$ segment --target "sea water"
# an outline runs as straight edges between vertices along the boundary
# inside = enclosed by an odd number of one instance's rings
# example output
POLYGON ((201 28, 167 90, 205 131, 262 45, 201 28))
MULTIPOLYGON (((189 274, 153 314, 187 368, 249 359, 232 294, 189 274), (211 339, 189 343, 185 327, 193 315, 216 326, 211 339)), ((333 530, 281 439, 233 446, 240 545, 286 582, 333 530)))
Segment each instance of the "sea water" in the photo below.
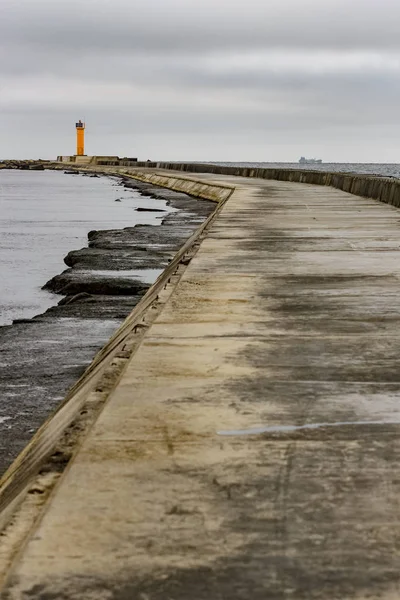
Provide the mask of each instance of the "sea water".
POLYGON ((88 240, 87 235, 90 230, 132 228, 136 223, 160 225, 164 213, 136 212, 135 208, 157 207, 165 210, 166 215, 170 210, 165 201, 146 198, 133 189, 123 188, 115 178, 105 177, 94 178, 81 175, 67 175, 59 171, 34 171, 0 170, 0 325, 10 324, 13 319, 30 318, 41 313, 58 302, 60 297, 41 289, 47 280, 66 269, 63 259, 69 251, 87 246, 88 240))

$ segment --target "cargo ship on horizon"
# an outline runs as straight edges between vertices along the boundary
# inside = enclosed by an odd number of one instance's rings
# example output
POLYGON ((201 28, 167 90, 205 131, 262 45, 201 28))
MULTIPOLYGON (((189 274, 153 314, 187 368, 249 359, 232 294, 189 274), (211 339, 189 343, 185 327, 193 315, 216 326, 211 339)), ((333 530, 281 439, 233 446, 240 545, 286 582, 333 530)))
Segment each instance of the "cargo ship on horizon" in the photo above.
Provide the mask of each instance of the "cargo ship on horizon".
POLYGON ((299 161, 299 164, 322 164, 322 159, 316 159, 312 158, 308 159, 303 156, 302 156, 299 161))

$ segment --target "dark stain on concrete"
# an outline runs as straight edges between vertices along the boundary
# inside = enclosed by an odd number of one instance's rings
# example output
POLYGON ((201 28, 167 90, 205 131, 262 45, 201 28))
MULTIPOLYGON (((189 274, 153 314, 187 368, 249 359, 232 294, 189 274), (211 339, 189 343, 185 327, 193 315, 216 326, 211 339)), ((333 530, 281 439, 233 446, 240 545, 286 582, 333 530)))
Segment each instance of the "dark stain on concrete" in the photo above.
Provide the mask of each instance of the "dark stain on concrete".
MULTIPOLYGON (((288 274, 276 276, 260 275, 257 308, 265 313, 265 322, 271 329, 275 325, 281 334, 269 335, 267 343, 254 340, 237 356, 238 364, 245 362, 255 370, 251 377, 234 378, 224 389, 234 397, 239 414, 254 410, 255 425, 301 425, 308 423, 385 419, 388 414, 388 422, 381 424, 355 424, 298 431, 266 433, 253 437, 255 469, 259 476, 266 469, 264 478, 259 478, 255 506, 236 506, 243 523, 256 538, 238 557, 215 566, 211 575, 202 574, 202 591, 198 598, 245 598, 250 593, 255 598, 310 600, 320 598, 381 598, 387 593, 400 593, 398 548, 400 544, 400 532, 389 516, 397 513, 400 479, 398 475, 400 425, 389 421, 398 410, 400 393, 400 308, 397 300, 400 290, 400 279, 390 274, 375 276, 361 272, 343 276, 311 273, 300 275, 291 272, 290 261, 304 250, 325 250, 328 238, 296 238, 296 230, 270 230, 254 222, 254 239, 238 241, 238 249, 245 252, 249 266, 263 254, 267 271, 268 261, 284 257, 288 262, 288 274), (271 457, 283 443, 287 446, 279 469, 271 457), (263 506, 275 506, 267 519, 263 506)), ((175 573, 164 587, 165 594, 183 600, 193 573, 175 573)), ((265 198, 265 209, 272 213, 284 207, 265 198)), ((335 239, 329 250, 342 251, 343 243, 335 239)), ((161 598, 161 592, 150 587, 147 592, 153 599, 161 598)), ((230 258, 226 265, 241 264, 239 254, 230 258)), ((384 249, 378 249, 384 262, 384 249)))
MULTIPOLYGON (((107 592, 107 598, 114 600, 212 599, 247 600, 249 595, 256 600, 306 600, 355 598, 362 594, 367 598, 379 598, 389 591, 398 588, 399 555, 397 551, 400 539, 397 529, 393 530, 388 522, 383 499, 395 506, 400 493, 400 482, 397 465, 400 458, 400 441, 395 438, 381 440, 360 436, 354 444, 333 440, 322 440, 306 444, 290 441, 277 446, 275 442, 257 441, 251 464, 233 463, 221 467, 217 486, 205 470, 184 474, 205 481, 216 502, 223 503, 225 517, 219 528, 218 538, 210 539, 210 554, 216 551, 223 555, 206 565, 187 568, 158 567, 147 578, 134 572, 116 578, 69 577, 67 582, 51 578, 42 586, 37 585, 21 596, 21 600, 73 600, 107 592), (224 555, 225 535, 240 534, 249 541, 224 555)), ((176 511, 173 518, 188 520, 199 517, 186 511, 176 511)), ((190 552, 196 551, 196 542, 194 538, 190 552)), ((15 598, 6 593, 4 600, 15 598)))

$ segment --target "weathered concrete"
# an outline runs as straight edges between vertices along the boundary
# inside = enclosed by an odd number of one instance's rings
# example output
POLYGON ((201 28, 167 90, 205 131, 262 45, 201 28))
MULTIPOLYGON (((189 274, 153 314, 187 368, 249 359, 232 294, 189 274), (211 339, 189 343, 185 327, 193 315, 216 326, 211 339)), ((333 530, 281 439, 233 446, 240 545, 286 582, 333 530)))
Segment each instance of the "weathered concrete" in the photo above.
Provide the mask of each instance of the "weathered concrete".
POLYGON ((400 340, 400 227, 397 209, 326 187, 243 179, 208 230, 208 234, 177 285, 172 280, 165 289, 171 295, 123 372, 121 380, 46 507, 45 513, 13 566, 3 596, 5 600, 60 599, 132 600, 286 599, 303 600, 397 599, 400 594, 399 444, 400 340))

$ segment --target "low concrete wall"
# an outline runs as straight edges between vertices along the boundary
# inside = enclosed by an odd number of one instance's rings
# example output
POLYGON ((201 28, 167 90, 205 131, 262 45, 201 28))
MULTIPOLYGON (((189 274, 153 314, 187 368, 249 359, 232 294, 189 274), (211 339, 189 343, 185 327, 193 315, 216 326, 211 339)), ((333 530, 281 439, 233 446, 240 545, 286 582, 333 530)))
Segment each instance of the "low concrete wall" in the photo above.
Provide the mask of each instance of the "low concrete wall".
MULTIPOLYGON (((118 167, 114 168, 110 165, 93 164, 91 165, 74 165, 71 169, 77 171, 101 173, 103 174, 128 177, 160 187, 164 187, 175 191, 184 193, 194 197, 209 200, 220 203, 226 200, 232 192, 235 187, 214 182, 204 182, 187 176, 183 177, 153 172, 140 171, 136 168, 124 168, 118 167)), ((66 167, 59 163, 53 163, 48 168, 61 170, 66 167)), ((144 162, 142 165, 148 166, 144 162)))
POLYGON ((157 164, 156 162, 144 161, 134 161, 127 159, 120 159, 119 164, 121 166, 129 166, 137 168, 138 167, 143 168, 141 167, 152 168, 157 168, 157 164))
POLYGON ((87 164, 91 164, 93 157, 84 155, 85 156, 76 156, 75 159, 75 163, 78 164, 86 165, 87 164))
POLYGON ((182 192, 192 196, 217 202, 225 201, 229 197, 232 192, 232 187, 214 183, 210 184, 198 181, 188 178, 183 178, 155 173, 150 173, 128 170, 118 169, 118 174, 123 174, 130 177, 156 186, 169 188, 175 191, 182 192))
POLYGON ((84 155, 82 156, 73 155, 69 156, 57 156, 57 162, 66 163, 74 163, 83 165, 88 164, 94 165, 98 164, 116 166, 120 165, 120 160, 118 156, 98 156, 84 155))
POLYGON ((210 173, 275 180, 297 182, 319 185, 331 186, 353 194, 375 199, 400 208, 400 180, 370 175, 304 170, 299 169, 257 168, 231 167, 203 164, 158 162, 156 168, 195 173, 210 173))

